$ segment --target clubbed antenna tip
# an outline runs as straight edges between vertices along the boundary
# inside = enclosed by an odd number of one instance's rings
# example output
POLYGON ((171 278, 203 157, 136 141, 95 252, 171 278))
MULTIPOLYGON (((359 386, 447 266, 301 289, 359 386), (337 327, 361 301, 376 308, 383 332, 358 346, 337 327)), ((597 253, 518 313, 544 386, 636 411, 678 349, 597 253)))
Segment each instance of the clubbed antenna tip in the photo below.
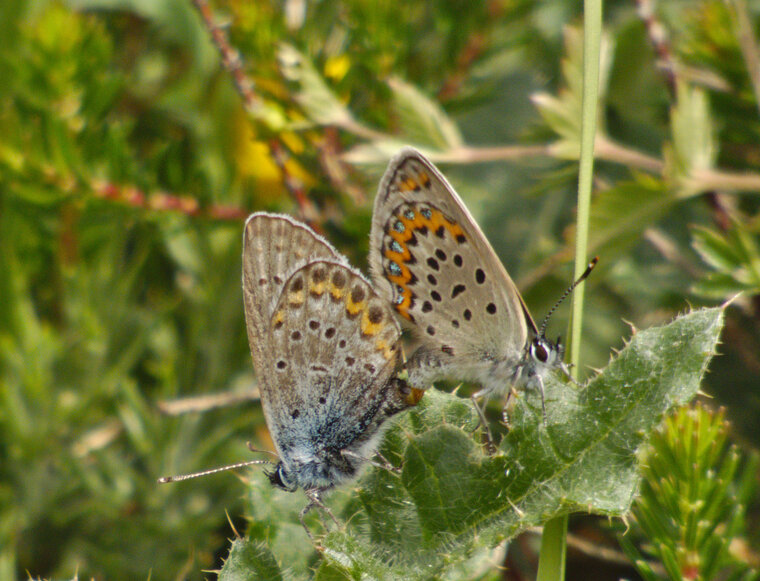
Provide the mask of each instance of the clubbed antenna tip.
POLYGON ((578 278, 561 296, 555 304, 549 311, 545 317, 539 329, 539 336, 543 337, 549 320, 553 314, 561 304, 573 291, 578 285, 588 277, 598 262, 598 257, 594 257, 589 263, 586 269, 578 278))

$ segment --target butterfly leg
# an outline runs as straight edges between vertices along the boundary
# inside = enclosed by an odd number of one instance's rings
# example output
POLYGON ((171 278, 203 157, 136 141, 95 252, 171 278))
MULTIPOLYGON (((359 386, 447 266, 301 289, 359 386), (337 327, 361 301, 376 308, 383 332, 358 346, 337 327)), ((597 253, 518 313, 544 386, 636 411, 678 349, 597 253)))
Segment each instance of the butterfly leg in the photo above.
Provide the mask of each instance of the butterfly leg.
POLYGON ((561 370, 568 380, 573 383, 577 387, 582 388, 583 386, 574 378, 570 372, 570 368, 574 365, 561 362, 559 365, 561 370))
POLYGON ((491 431, 486 418, 484 410, 487 399, 482 396, 481 392, 477 392, 470 397, 478 415, 479 420, 473 432, 477 430, 481 425, 484 429, 486 442, 486 449, 488 454, 491 455, 495 454, 497 450, 493 438, 491 431), (483 408, 480 407, 477 400, 483 398, 483 408))
MULTIPOLYGON (((300 511, 299 519, 311 541, 314 542, 314 538, 311 532, 308 528, 305 522, 305 517, 312 509, 316 507, 320 509, 329 516, 338 527, 341 527, 340 523, 329 508, 322 502, 319 488, 306 490, 305 493, 310 502, 300 511)), ((320 513, 320 518, 326 531, 328 528, 322 517, 320 513)))
POLYGON ((544 384, 542 376, 539 374, 536 376, 539 390, 541 396, 542 410, 544 427, 546 427, 547 421, 546 408, 545 403, 545 399, 544 384))
POLYGON ((514 386, 511 386, 506 398, 504 405, 502 409, 502 423, 506 429, 511 429, 511 423, 509 419, 509 414, 508 410, 510 402, 513 396, 517 398, 517 393, 515 390, 514 386))
POLYGON ((372 459, 364 457, 349 450, 342 450, 341 453, 346 458, 352 458, 362 462, 366 462, 375 467, 387 470, 387 471, 398 474, 401 473, 401 468, 393 465, 379 452, 375 454, 382 462, 377 462, 372 459))

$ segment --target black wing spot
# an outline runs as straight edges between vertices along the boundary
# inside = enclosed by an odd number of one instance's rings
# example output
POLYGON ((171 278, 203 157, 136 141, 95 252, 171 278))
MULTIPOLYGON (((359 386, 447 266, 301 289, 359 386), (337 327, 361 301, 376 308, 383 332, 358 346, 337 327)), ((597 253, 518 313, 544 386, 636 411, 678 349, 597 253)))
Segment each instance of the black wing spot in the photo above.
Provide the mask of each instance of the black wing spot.
POLYGON ((451 321, 452 326, 455 328, 459 328, 460 324, 458 320, 456 319, 455 319, 451 321))
POLYGON ((353 366, 356 360, 352 357, 351 356, 347 356, 345 359, 345 361, 346 365, 350 367, 353 366))
POLYGON ((433 308, 432 304, 428 301, 424 301, 424 302, 421 309, 423 313, 427 313, 433 310, 433 308))
POLYGON ((333 273, 332 278, 332 283, 336 288, 341 289, 345 287, 347 280, 346 274, 339 270, 338 270, 333 273))
POLYGON ((435 334, 435 328, 431 325, 429 325, 426 330, 426 331, 430 336, 434 336, 435 334))
POLYGON ((480 268, 479 267, 476 271, 475 277, 476 281, 478 284, 482 284, 485 282, 486 278, 485 272, 480 268))
POLYGON ((259 279, 258 284, 261 286, 263 286, 267 284, 267 279, 263 277, 259 279))
POLYGON ((283 282, 281 278, 280 277, 275 275, 273 278, 274 282, 278 285, 281 285, 283 282))
POLYGON ((486 311, 490 314, 492 315, 496 313, 497 309, 496 305, 493 303, 489 303, 486 308, 486 311))
POLYGON ((451 298, 455 298, 466 290, 466 286, 463 284, 459 284, 455 285, 452 291, 451 298))
POLYGON ((468 321, 471 320, 472 316, 472 313, 470 309, 465 309, 463 313, 464 318, 468 321))
POLYGON ((344 339, 340 340, 338 345, 340 349, 341 348, 345 348, 347 343, 345 342, 347 341, 343 340, 344 339))
POLYGON ((364 366, 367 371, 372 374, 375 373, 376 369, 376 367, 372 364, 365 364, 365 366, 364 366))
POLYGON ((463 263, 463 259, 461 255, 457 254, 455 254, 453 260, 454 264, 458 267, 462 267, 463 263))
POLYGON ((441 294, 434 290, 430 294, 431 298, 437 302, 441 302, 442 300, 441 294))
POLYGON ((324 396, 320 396, 318 400, 320 404, 325 404, 326 402, 326 398, 324 396))
POLYGON ((325 338, 330 339, 334 337, 336 333, 336 329, 333 327, 329 327, 325 332, 325 338))
POLYGON ((427 279, 430 284, 434 286, 436 286, 438 283, 437 279, 434 275, 430 274, 428 274, 427 279))
POLYGON ((427 258, 427 263, 433 270, 438 271, 440 267, 438 262, 435 258, 431 257, 427 258))
POLYGON ((291 286, 291 290, 295 292, 301 291, 304 287, 304 282, 302 278, 298 276, 293 282, 291 286))
POLYGON ((321 283, 325 280, 327 275, 325 269, 320 267, 313 270, 312 273, 312 280, 317 283, 321 283))
POLYGON ((435 254, 438 259, 442 261, 446 261, 447 260, 447 256, 445 252, 444 251, 440 249, 436 249, 435 254))
POLYGON ((370 308, 368 312, 368 318, 371 323, 376 324, 381 323, 384 317, 383 311, 381 307, 375 305, 370 308))
POLYGON ((444 238, 445 234, 445 228, 444 226, 440 226, 436 229, 435 234, 436 236, 440 238, 444 238))
POLYGON ((283 360, 279 360, 276 365, 278 369, 284 369, 287 367, 287 363, 283 360))
POLYGON ((365 291, 363 287, 357 284, 351 291, 351 300, 355 303, 359 303, 363 301, 366 295, 365 291))
POLYGON ((320 326, 320 322, 316 320, 310 320, 309 323, 309 328, 312 330, 317 330, 320 326))
POLYGON ((300 415, 300 411, 296 409, 292 411, 291 414, 292 419, 297 419, 300 415))
POLYGON ((297 341, 301 339, 303 337, 302 336, 301 332, 296 330, 297 331, 293 331, 291 335, 291 339, 294 341, 297 341))

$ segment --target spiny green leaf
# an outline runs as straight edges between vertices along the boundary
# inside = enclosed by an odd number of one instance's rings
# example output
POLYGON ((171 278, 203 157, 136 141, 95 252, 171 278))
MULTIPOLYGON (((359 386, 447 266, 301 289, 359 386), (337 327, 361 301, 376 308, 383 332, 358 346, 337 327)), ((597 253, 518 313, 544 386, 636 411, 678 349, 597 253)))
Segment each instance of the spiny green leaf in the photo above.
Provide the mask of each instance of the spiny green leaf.
POLYGON ((282 581, 282 574, 275 558, 271 551, 263 544, 237 538, 233 543, 229 554, 219 575, 219 581, 248 581, 261 580, 282 581))
MULTIPOLYGON (((691 312, 668 325, 639 332, 602 373, 581 390, 551 378, 546 383, 547 425, 542 424, 540 396, 534 390, 520 395, 511 413, 511 428, 495 456, 486 456, 470 431, 477 425, 471 403, 461 398, 433 390, 389 432, 383 452, 394 463, 403 455, 403 471, 400 477, 385 470, 371 469, 361 482, 360 503, 349 502, 343 514, 349 529, 335 531, 322 538, 323 557, 332 572, 339 571, 348 578, 377 579, 397 578, 401 570, 406 579, 429 579, 472 557, 478 548, 492 547, 524 530, 561 514, 580 511, 606 515, 626 514, 638 485, 638 450, 665 410, 689 400, 695 394, 715 348, 722 324, 722 307, 691 312)), ((272 503, 286 495, 278 492, 272 503)))

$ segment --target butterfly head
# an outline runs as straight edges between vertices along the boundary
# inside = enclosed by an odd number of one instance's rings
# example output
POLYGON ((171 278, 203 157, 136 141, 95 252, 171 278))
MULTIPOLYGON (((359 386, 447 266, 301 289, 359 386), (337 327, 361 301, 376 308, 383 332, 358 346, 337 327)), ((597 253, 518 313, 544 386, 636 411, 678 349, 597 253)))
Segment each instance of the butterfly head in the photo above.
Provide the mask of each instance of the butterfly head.
POLYGON ((543 334, 534 338, 529 345, 529 355, 535 367, 555 367, 560 366, 563 359, 564 351, 564 344, 561 343, 561 339, 559 336, 556 343, 548 339, 543 334))
POLYGON ((294 492, 298 487, 296 483, 292 481, 283 463, 280 461, 272 472, 267 471, 266 474, 270 482, 275 487, 290 492, 294 492))

